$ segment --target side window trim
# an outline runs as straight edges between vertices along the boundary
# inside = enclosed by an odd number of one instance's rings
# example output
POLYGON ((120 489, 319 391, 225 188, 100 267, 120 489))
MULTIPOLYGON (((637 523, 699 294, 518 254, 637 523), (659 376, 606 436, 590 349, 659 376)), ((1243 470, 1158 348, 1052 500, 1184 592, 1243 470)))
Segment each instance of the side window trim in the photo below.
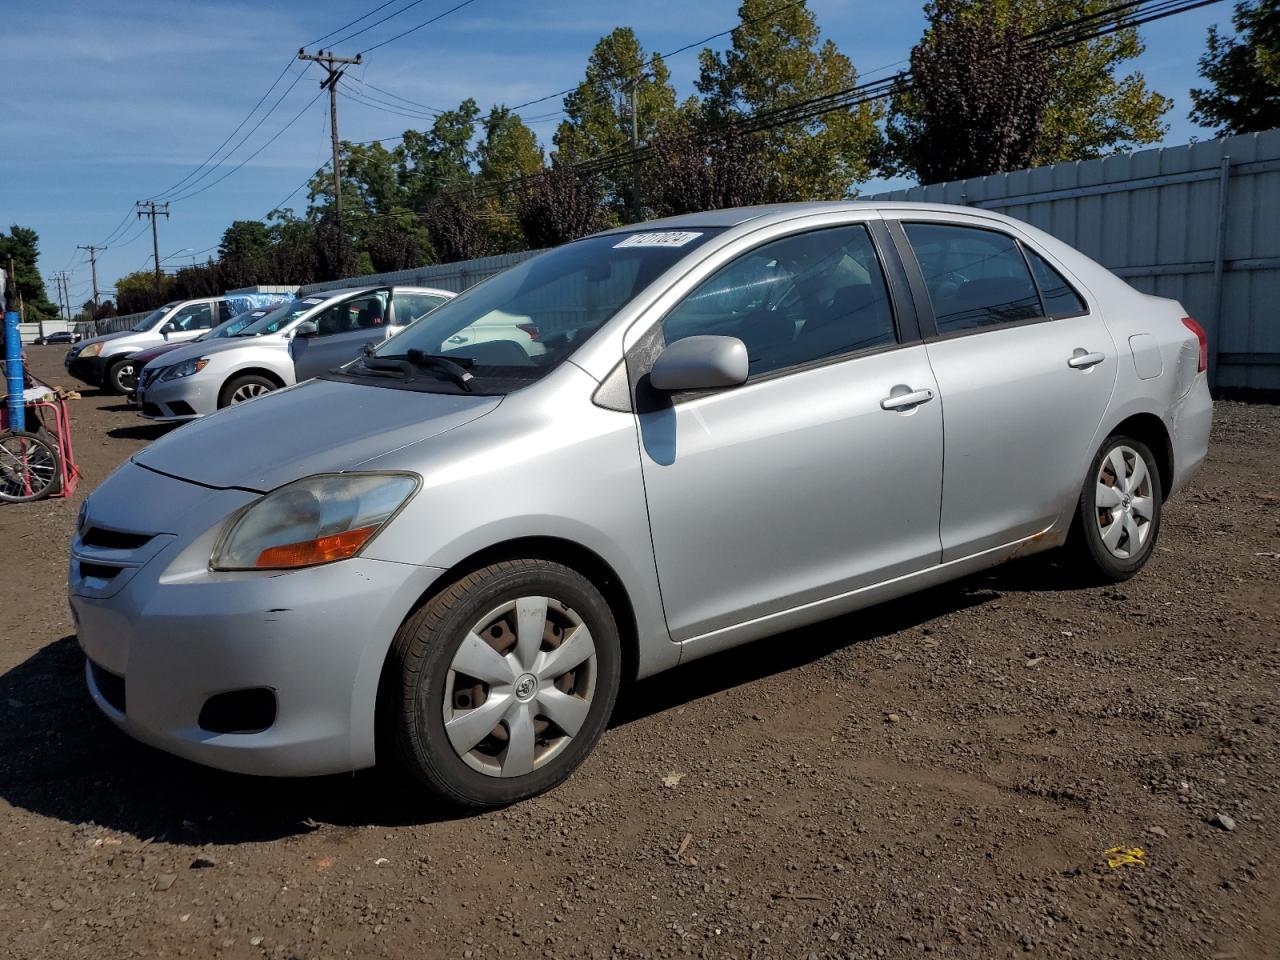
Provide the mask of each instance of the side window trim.
POLYGON ((1070 318, 1048 316, 1043 295, 1021 238, 993 226, 954 220, 911 217, 886 221, 899 253, 904 263, 922 322, 923 339, 927 342, 952 339, 1070 318), (938 331, 932 303, 921 267, 904 229, 907 224, 952 226, 995 233, 1008 239, 1017 247, 1029 274, 1041 307, 1040 316, 1026 319, 973 327, 942 333, 938 331))
POLYGON ((1044 319, 1049 320, 1058 320, 1071 319, 1089 315, 1091 311, 1086 299, 1069 279, 1040 251, 1020 238, 1015 238, 1026 262, 1039 295, 1044 319), (1034 254, 1059 276, 1074 296, 1084 307, 1082 311, 1060 314, 1051 314, 1048 309, 1048 305, 1036 271, 1031 263, 1029 254, 1034 254))

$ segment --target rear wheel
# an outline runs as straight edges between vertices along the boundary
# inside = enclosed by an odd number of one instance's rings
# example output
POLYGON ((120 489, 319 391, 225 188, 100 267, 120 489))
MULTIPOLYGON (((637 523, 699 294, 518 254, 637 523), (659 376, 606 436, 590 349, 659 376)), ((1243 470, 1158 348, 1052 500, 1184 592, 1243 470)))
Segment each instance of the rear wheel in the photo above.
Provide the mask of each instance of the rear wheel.
POLYGON ((1158 537, 1162 512, 1161 483, 1158 465, 1148 446, 1129 436, 1113 435, 1107 439, 1095 457, 1079 500, 1072 535, 1077 560, 1085 570, 1106 581, 1117 582, 1130 578, 1142 568, 1151 556, 1158 537))
POLYGON ((132 392, 136 387, 136 366, 132 358, 124 358, 115 362, 108 368, 103 385, 107 391, 118 395, 125 395, 132 392))
POLYGON ((41 499, 55 493, 60 482, 60 461, 55 443, 47 432, 8 431, 0 434, 0 502, 27 502, 41 499))
POLYGON ((278 384, 263 376, 255 374, 247 374, 232 379, 224 387, 220 395, 219 408, 246 402, 264 395, 276 389, 278 384))
POLYGON ((544 560, 514 560, 483 567, 436 595, 401 627, 392 650, 382 699, 384 734, 393 743, 400 765, 429 791, 454 805, 476 809, 505 805, 543 792, 561 783, 583 761, 604 732, 616 698, 621 670, 620 642, 613 616, 605 600, 589 581, 567 567, 544 560))

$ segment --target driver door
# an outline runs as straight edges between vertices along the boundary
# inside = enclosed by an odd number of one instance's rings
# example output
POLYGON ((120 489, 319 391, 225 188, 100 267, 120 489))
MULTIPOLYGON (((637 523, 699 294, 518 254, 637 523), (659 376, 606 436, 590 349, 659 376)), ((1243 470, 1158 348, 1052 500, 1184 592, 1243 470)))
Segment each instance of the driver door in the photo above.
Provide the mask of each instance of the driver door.
POLYGON ((319 330, 316 336, 292 338, 289 347, 298 382, 314 377, 345 364, 358 356, 366 343, 378 344, 385 338, 389 329, 388 319, 389 289, 360 295, 333 305, 311 318, 319 330))
POLYGON ((628 351, 628 359, 657 356, 664 342, 701 334, 737 336, 748 345, 749 381, 738 387, 673 396, 644 390, 644 365, 634 367, 643 472, 657 569, 670 633, 675 641, 712 640, 717 647, 775 632, 778 616, 812 604, 814 620, 838 611, 822 602, 937 564, 941 553, 938 525, 942 470, 942 415, 934 381, 907 299, 895 305, 870 227, 858 222, 785 235, 745 251, 703 279, 628 351), (932 393, 932 402, 886 408, 897 395, 922 391, 932 393))

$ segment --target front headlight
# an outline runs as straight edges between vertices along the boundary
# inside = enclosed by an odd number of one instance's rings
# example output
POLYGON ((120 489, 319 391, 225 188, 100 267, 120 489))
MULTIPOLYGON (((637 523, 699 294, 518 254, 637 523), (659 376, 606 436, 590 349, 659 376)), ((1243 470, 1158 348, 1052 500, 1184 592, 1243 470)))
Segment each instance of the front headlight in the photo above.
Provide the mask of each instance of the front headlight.
POLYGON ((354 556, 398 511, 416 491, 420 481, 416 475, 400 473, 317 474, 279 488, 235 515, 213 552, 209 565, 218 570, 275 569, 299 568, 332 562, 354 556))
POLYGON ((77 355, 85 357, 94 357, 99 356, 104 345, 104 342, 96 342, 85 345, 77 355))
POLYGON ((166 368, 160 373, 157 379, 164 381, 170 381, 191 376, 201 371, 210 361, 206 358, 187 360, 166 368))

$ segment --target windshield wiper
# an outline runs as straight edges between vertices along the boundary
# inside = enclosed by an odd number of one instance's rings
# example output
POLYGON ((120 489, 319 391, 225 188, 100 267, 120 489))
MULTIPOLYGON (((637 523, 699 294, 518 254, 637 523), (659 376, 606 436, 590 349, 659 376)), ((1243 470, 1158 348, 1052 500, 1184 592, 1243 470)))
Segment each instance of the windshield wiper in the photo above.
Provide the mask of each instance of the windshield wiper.
POLYGON ((411 379, 413 368, 437 370, 444 373, 460 387, 468 392, 473 390, 474 377, 467 368, 474 363, 468 358, 462 359, 462 363, 441 355, 428 354, 416 349, 410 349, 406 354, 386 355, 377 355, 368 349, 361 361, 370 370, 388 371, 399 370, 405 372, 407 379, 411 379))

